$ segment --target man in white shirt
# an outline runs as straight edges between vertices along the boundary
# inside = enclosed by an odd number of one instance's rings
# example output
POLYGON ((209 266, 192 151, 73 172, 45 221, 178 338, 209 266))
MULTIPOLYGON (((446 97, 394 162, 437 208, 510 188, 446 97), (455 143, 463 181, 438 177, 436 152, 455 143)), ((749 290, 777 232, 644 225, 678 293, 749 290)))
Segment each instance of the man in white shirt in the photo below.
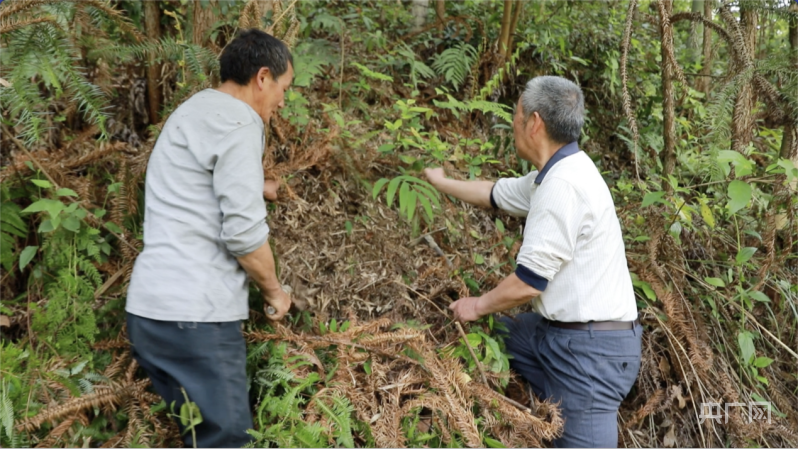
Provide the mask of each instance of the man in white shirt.
POLYGON ((531 301, 536 312, 503 319, 508 329, 505 341, 513 369, 525 378, 539 397, 560 401, 565 423, 564 435, 553 443, 558 447, 617 447, 617 408, 635 382, 640 366, 642 328, 637 320, 637 309, 620 226, 609 189, 591 160, 577 145, 584 119, 584 99, 580 87, 561 77, 541 76, 530 80, 517 105, 513 123, 515 143, 518 155, 540 169, 520 178, 504 178, 497 181, 459 181, 445 178, 442 168, 426 170, 427 178, 440 191, 477 206, 500 208, 515 216, 526 216, 523 244, 517 257, 517 269, 494 289, 479 297, 462 298, 451 305, 455 318, 463 322, 472 321, 491 313, 502 312, 531 301))

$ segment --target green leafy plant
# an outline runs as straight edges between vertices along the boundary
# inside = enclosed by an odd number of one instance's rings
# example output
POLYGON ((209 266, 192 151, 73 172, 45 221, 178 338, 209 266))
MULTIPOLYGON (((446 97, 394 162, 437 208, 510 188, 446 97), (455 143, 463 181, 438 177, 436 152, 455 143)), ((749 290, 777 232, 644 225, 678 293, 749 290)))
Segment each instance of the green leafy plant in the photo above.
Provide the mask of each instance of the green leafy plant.
POLYGON ((419 206, 424 210, 426 221, 431 222, 434 218, 433 205, 440 208, 439 193, 431 184, 416 177, 408 175, 400 175, 390 180, 386 178, 382 178, 376 182, 371 193, 374 199, 379 195, 383 188, 387 186, 386 191, 386 200, 388 207, 392 206, 394 199, 398 198, 400 214, 404 216, 411 223, 416 215, 416 211, 419 206))
POLYGON ((182 386, 180 389, 185 401, 181 404, 179 412, 175 412, 176 401, 173 401, 170 406, 171 410, 171 416, 176 419, 178 419, 183 427, 182 434, 191 433, 192 439, 193 447, 197 448, 196 433, 196 427, 203 422, 202 414, 197 404, 189 400, 188 394, 182 386))
MULTIPOLYGON (((66 206, 61 200, 44 197, 38 199, 19 213, 24 214, 39 213, 42 219, 37 231, 44 236, 40 251, 43 257, 33 268, 33 277, 42 281, 48 300, 45 309, 34 315, 33 322, 34 328, 41 332, 64 354, 79 354, 90 356, 90 346, 98 332, 93 307, 94 293, 103 282, 102 277, 93 262, 101 263, 104 257, 110 254, 111 248, 98 229, 85 223, 87 212, 77 201, 66 206)), ((45 192, 58 197, 70 197, 77 195, 70 189, 56 189, 49 181, 35 179, 31 182, 45 192)), ((20 254, 20 270, 25 269, 35 256, 38 247, 30 246, 20 254)))

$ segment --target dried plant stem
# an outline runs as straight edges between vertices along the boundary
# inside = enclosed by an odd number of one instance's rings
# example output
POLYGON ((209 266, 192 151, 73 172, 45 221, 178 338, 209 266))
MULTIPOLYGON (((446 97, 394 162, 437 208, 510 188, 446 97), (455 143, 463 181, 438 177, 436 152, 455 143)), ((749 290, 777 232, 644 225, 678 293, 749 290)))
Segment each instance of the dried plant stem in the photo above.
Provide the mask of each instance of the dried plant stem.
POLYGON ((298 0, 293 0, 293 2, 286 7, 277 18, 273 21, 272 26, 272 27, 276 26, 285 15, 294 7, 298 0))
POLYGON ((26 154, 33 163, 45 176, 49 180, 51 184, 57 188, 59 188, 59 184, 54 180, 47 171, 41 164, 26 147, 23 142, 22 142, 14 136, 4 127, 2 129, 6 134, 12 141, 14 143, 26 154))
POLYGON ((343 87, 344 69, 345 57, 344 22, 339 19, 341 23, 340 47, 341 51, 341 56, 340 71, 339 80, 338 103, 338 109, 342 111, 342 100, 343 98, 342 93, 343 87))
POLYGON ((478 359, 469 343, 466 335, 462 326, 460 322, 455 321, 455 325, 464 341, 464 342, 478 369, 480 373, 482 381, 484 384, 488 385, 487 378, 481 363, 479 359, 478 359))
MULTIPOLYGON (((455 321, 455 325, 463 340, 480 373, 481 379, 485 385, 489 385, 488 380, 481 362, 477 357, 469 343, 465 332, 460 322, 455 321)), ((397 281, 393 281, 393 282, 406 288, 417 294, 417 295, 431 304, 442 314, 448 318, 448 314, 431 300, 430 298, 410 287, 397 281)))
POLYGON ((635 115, 631 104, 631 100, 628 87, 628 70, 627 66, 629 49, 634 15, 637 7, 637 0, 631 0, 628 8, 627 19, 622 42, 621 67, 622 91, 624 111, 629 122, 629 127, 632 134, 636 180, 640 181, 638 149, 639 133, 635 115))

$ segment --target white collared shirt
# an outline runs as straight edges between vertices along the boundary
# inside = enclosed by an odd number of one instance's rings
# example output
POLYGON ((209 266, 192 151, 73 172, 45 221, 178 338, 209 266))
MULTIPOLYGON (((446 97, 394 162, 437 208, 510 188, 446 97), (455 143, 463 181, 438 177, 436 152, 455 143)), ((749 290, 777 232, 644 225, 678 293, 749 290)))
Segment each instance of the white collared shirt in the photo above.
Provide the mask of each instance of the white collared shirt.
POLYGON ((609 189, 592 160, 573 143, 564 146, 540 172, 536 171, 519 178, 502 178, 495 184, 491 196, 495 205, 515 216, 527 216, 523 244, 517 257, 517 273, 521 279, 543 292, 532 301, 536 311, 549 320, 565 322, 611 321, 631 321, 637 319, 637 309, 620 226, 609 189))

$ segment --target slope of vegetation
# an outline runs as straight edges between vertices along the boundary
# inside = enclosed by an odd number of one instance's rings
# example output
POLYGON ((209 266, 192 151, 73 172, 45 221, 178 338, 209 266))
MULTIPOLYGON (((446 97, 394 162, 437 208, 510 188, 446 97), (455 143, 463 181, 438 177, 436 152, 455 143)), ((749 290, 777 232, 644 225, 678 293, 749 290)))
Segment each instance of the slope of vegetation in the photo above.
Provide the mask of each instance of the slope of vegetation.
POLYGON ((563 427, 556 405, 538 401, 512 376, 491 316, 461 328, 446 314, 449 301, 490 289, 513 270, 523 222, 498 212, 473 209, 440 195, 423 180, 422 168, 441 165, 456 178, 516 176, 533 168, 515 156, 510 123, 514 104, 529 77, 551 73, 578 81, 586 94, 588 122, 579 145, 594 159, 611 188, 622 224, 644 333, 643 367, 619 414, 619 443, 628 446, 798 446, 798 112, 798 4, 784 0, 720 2, 712 0, 518 1, 436 1, 429 11, 406 2, 186 1, 177 2, 5 0, 0 6, 0 145, 0 314, 1 321, 0 446, 180 446, 172 409, 154 394, 128 353, 124 327, 125 288, 141 244, 144 177, 147 159, 164 119, 182 100, 218 82, 217 55, 239 28, 260 27, 288 42, 294 54, 296 78, 281 115, 270 124, 264 167, 269 178, 283 181, 279 199, 268 210, 281 281, 291 288, 298 307, 284 324, 269 325, 254 291, 246 329, 251 398, 258 446, 536 446, 548 444, 563 427), (749 420, 748 402, 770 402, 770 420, 749 420), (708 403, 735 404, 721 419, 701 419, 708 403))

